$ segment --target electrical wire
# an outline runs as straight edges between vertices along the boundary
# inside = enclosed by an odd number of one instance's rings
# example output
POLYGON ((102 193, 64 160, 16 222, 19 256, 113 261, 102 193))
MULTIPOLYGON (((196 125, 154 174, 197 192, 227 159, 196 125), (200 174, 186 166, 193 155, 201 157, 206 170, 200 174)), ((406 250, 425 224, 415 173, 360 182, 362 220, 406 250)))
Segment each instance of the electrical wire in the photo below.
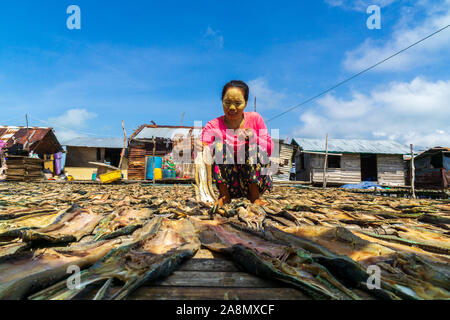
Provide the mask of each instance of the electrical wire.
POLYGON ((428 39, 450 27, 450 24, 444 27, 421 39, 401 50, 384 59, 369 67, 340 82, 336 84, 328 89, 308 99, 301 103, 296 105, 277 115, 267 120, 267 123, 275 119, 280 117, 289 112, 314 100, 323 95, 329 92, 363 74, 371 70, 385 62, 393 58, 411 48, 428 39))
POLYGON ((110 137, 114 138, 117 136, 103 135, 99 135, 94 133, 88 132, 78 131, 65 127, 53 124, 44 120, 42 120, 30 115, 28 115, 30 119, 32 119, 48 125, 52 127, 58 128, 66 130, 75 131, 73 132, 79 133, 84 135, 100 137, 110 137))

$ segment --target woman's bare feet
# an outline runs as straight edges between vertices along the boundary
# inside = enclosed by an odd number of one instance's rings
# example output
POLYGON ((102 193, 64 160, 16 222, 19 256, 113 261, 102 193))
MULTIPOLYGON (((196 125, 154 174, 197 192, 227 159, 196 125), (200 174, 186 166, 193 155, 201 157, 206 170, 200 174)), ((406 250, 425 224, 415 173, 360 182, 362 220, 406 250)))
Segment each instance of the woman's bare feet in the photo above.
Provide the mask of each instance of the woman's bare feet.
POLYGON ((219 198, 216 204, 220 207, 224 206, 226 204, 231 202, 231 197, 228 189, 226 185, 222 183, 221 184, 217 184, 217 186, 219 190, 219 198))
POLYGON ((263 206, 269 205, 268 204, 266 201, 259 198, 255 200, 251 203, 258 205, 263 206))
POLYGON ((222 196, 218 199, 217 204, 219 207, 223 207, 224 205, 229 203, 231 202, 231 198, 228 196, 222 196))

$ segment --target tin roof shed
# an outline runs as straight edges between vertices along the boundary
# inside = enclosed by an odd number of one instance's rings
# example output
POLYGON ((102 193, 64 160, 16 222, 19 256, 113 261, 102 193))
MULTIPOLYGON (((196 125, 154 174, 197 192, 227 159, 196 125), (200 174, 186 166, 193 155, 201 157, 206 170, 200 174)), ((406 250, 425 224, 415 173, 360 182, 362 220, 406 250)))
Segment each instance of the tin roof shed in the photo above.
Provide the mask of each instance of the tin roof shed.
MULTIPOLYGON (((358 153, 381 154, 395 154, 402 155, 411 153, 409 147, 394 141, 388 140, 372 140, 350 139, 328 139, 328 153, 358 153)), ((293 143, 297 144, 303 151, 314 152, 325 152, 325 139, 294 138, 293 143)))
POLYGON ((6 149, 17 143, 22 144, 24 149, 28 148, 32 151, 38 154, 53 154, 59 152, 63 152, 63 149, 55 135, 52 128, 48 127, 28 127, 0 126, 0 140, 7 142, 6 149))
POLYGON ((133 134, 129 140, 151 140, 152 137, 162 139, 168 139, 172 140, 178 136, 182 136, 185 137, 190 135, 197 136, 201 135, 201 128, 188 127, 184 126, 160 126, 144 125, 137 129, 133 134))
POLYGON ((62 146, 77 147, 83 147, 98 148, 121 149, 123 148, 123 138, 102 138, 82 137, 78 137, 64 142, 62 146))

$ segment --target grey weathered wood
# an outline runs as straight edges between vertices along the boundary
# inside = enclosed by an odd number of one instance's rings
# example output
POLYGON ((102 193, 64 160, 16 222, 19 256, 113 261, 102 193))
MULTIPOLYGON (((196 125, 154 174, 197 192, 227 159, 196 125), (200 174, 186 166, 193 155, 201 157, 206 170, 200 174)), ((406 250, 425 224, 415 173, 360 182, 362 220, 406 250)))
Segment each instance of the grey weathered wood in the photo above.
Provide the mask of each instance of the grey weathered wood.
POLYGON ((323 188, 326 188, 326 182, 327 176, 326 178, 327 168, 328 150, 328 132, 326 135, 325 151, 325 155, 323 171, 323 188))
POLYGON ((155 184, 155 169, 154 171, 155 167, 155 154, 156 148, 155 139, 156 138, 152 137, 153 147, 153 159, 152 164, 153 176, 152 174, 153 178, 153 184, 155 184))
POLYGON ((416 197, 415 192, 415 173, 414 156, 414 148, 413 144, 410 144, 411 152, 411 186, 412 196, 415 200, 416 197))
POLYGON ((124 134, 124 138, 123 147, 121 153, 119 165, 118 167, 120 171, 122 169, 122 165, 123 159, 125 153, 127 137, 126 139, 126 132, 124 124, 124 122, 122 119, 122 126, 124 134))
POLYGON ((191 259, 182 264, 178 271, 221 271, 230 272, 239 271, 232 261, 220 259, 203 259, 191 259))
POLYGON ((210 288, 200 287, 141 287, 134 292, 128 299, 131 300, 309 300, 312 299, 300 291, 292 288, 221 288, 214 287, 210 288))
POLYGON ((267 288, 280 287, 280 284, 276 282, 263 279, 244 272, 215 272, 193 271, 175 271, 171 276, 154 284, 156 286, 172 286, 219 287, 239 287, 262 288, 267 288))
MULTIPOLYGON (((308 153, 310 167, 309 172, 311 179, 314 183, 326 184, 331 183, 347 184, 348 183, 360 183, 361 181, 360 154, 342 154, 341 159, 341 168, 326 168, 326 172, 324 169, 326 164, 324 155, 325 151, 320 154, 308 153)), ((391 186, 405 186, 405 181, 404 164, 402 155, 383 155, 377 154, 378 183, 382 185, 391 186)))
POLYGON ((404 165, 403 156, 399 155, 377 155, 377 159, 378 183, 382 185, 399 186, 404 186, 405 182, 404 165))

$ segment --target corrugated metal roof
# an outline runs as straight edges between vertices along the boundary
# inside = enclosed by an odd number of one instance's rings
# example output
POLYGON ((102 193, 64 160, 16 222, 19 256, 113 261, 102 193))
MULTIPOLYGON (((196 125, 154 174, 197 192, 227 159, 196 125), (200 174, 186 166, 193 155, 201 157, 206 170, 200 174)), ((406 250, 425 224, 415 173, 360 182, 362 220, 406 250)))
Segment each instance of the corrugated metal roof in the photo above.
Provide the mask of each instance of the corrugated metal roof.
POLYGON ((437 146, 439 147, 434 147, 424 151, 419 154, 415 157, 415 159, 419 159, 428 156, 430 156, 437 153, 444 152, 450 152, 450 148, 444 147, 437 146))
MULTIPOLYGON (((333 153, 362 153, 385 154, 406 154, 410 153, 410 148, 397 142, 388 140, 371 140, 349 139, 328 139, 328 152, 333 153)), ((325 139, 317 139, 295 138, 293 139, 303 150, 313 152, 325 152, 325 139)))
POLYGON ((123 138, 102 138, 82 137, 71 139, 63 142, 63 146, 80 147, 105 148, 112 148, 123 149, 123 138))
POLYGON ((6 149, 10 147, 15 143, 19 143, 22 144, 24 148, 29 148, 33 151, 40 154, 49 154, 59 152, 63 150, 59 142, 53 132, 53 129, 49 127, 31 127, 27 128, 22 126, 0 126, 0 139, 7 143, 6 149))
MULTIPOLYGON (((4 126, 0 126, 0 139, 6 142, 8 147, 13 146, 14 142, 22 144, 26 149, 27 145, 27 139, 28 137, 28 142, 30 146, 39 141, 43 139, 48 133, 54 129, 47 127, 29 127, 27 131, 27 127, 4 126)), ((57 148, 61 148, 58 141, 57 144, 57 148)))
POLYGON ((194 136, 197 136, 201 134, 201 129, 195 129, 192 127, 166 127, 162 126, 154 127, 146 126, 138 133, 132 138, 137 140, 142 139, 152 139, 152 137, 158 138, 169 139, 173 139, 177 135, 188 136, 191 131, 194 136))

